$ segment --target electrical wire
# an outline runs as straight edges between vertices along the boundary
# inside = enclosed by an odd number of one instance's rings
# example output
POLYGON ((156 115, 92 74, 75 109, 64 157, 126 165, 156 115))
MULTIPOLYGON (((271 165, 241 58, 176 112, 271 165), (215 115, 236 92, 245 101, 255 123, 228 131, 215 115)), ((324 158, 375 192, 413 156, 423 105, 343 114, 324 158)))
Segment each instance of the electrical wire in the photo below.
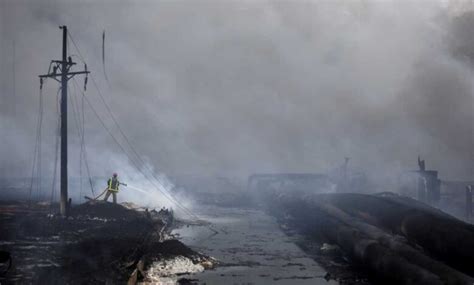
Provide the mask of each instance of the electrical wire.
POLYGON ((106 81, 110 88, 110 86, 109 81, 106 70, 105 61, 105 30, 103 30, 102 39, 102 65, 103 69, 104 77, 106 81))
POLYGON ((82 122, 82 139, 81 144, 83 148, 84 163, 86 168, 87 173, 92 194, 95 197, 95 193, 94 189, 88 161, 87 157, 87 152, 85 140, 85 121, 84 102, 85 96, 84 92, 82 92, 81 101, 82 122))
MULTIPOLYGON (((82 130, 80 126, 79 121, 82 118, 78 118, 78 110, 76 110, 77 105, 76 96, 76 88, 74 85, 74 93, 70 92, 68 93, 71 94, 69 102, 70 102, 73 115, 74 121, 76 127, 79 140, 82 142, 82 130)), ((78 197, 82 197, 82 193, 83 189, 82 184, 82 155, 83 147, 81 143, 80 147, 79 156, 79 172, 80 192, 80 196, 78 197)))
MULTIPOLYGON (((142 171, 136 161, 128 153, 122 145, 113 134, 111 130, 109 129, 87 97, 85 97, 85 100, 103 127, 123 153, 124 153, 134 166, 143 176, 150 184, 161 192, 165 198, 169 200, 173 204, 174 204, 184 212, 191 216, 198 217, 189 212, 189 210, 184 207, 171 196, 165 192, 152 181, 147 174, 142 171)), ((74 83, 77 84, 77 82, 74 83)))
MULTIPOLYGON (((172 196, 172 194, 167 191, 166 188, 160 180, 144 161, 135 149, 129 139, 124 132, 117 120, 110 107, 105 100, 104 96, 102 94, 98 85, 93 76, 91 76, 92 82, 97 91, 97 92, 109 115, 112 120, 127 144, 138 161, 151 175, 158 185, 158 186, 154 183, 151 184, 156 187, 161 192, 168 197, 170 197, 171 201, 176 205, 184 212, 190 216, 195 218, 195 219, 199 220, 199 218, 183 205, 172 196)), ((141 173, 145 176, 143 172, 137 167, 141 173)))
MULTIPOLYGON (((105 123, 101 118, 87 97, 84 97, 90 108, 91 108, 101 124, 114 141, 119 147, 122 152, 124 153, 134 166, 152 186, 162 193, 165 198, 175 205, 180 209, 186 214, 192 217, 197 220, 199 220, 199 218, 183 205, 176 200, 171 194, 167 192, 162 184, 158 181, 161 186, 156 185, 156 183, 145 173, 141 169, 139 165, 134 158, 132 158, 115 136, 113 134, 111 130, 107 127, 105 123)), ((156 178, 152 173, 152 177, 156 178)), ((74 79, 74 81, 77 86, 77 83, 74 79)))
POLYGON ((41 190, 41 174, 40 170, 41 166, 41 135, 43 116, 43 95, 42 88, 40 88, 39 95, 38 113, 37 118, 36 133, 36 137, 34 151, 33 156, 32 171, 29 192, 29 196, 28 200, 30 206, 33 198, 33 188, 36 175, 37 179, 37 195, 38 197, 41 190), (36 168, 36 173, 34 172, 36 168))
POLYGON ((38 165, 37 170, 38 182, 37 195, 37 199, 39 200, 42 193, 42 135, 43 115, 44 111, 43 102, 43 95, 41 91, 40 102, 40 123, 38 131, 39 137, 38 141, 39 145, 38 150, 38 165))
POLYGON ((54 198, 55 190, 56 186, 57 170, 58 161, 59 145, 60 135, 59 137, 61 121, 59 106, 60 106, 60 99, 59 95, 61 90, 61 88, 59 88, 57 94, 56 102, 57 104, 57 117, 58 115, 57 122, 57 127, 55 135, 56 135, 55 150, 54 167, 53 171, 53 175, 50 200, 50 205, 52 205, 54 198))
MULTIPOLYGON (((172 194, 167 191, 166 188, 160 180, 148 166, 135 149, 118 122, 106 101, 99 88, 93 76, 91 77, 93 84, 97 91, 102 102, 106 108, 107 112, 127 144, 130 149, 138 161, 151 175, 157 182, 158 186, 155 185, 155 183, 151 183, 157 188, 162 190, 159 191, 170 197, 174 204, 178 205, 185 213, 194 218, 199 219, 199 218, 183 205, 176 200, 172 195, 172 194)), ((144 174, 141 170, 140 173, 144 174)))
MULTIPOLYGON (((92 81, 94 86, 106 109, 117 128, 129 147, 132 151, 138 161, 150 172, 152 177, 156 180, 156 183, 151 180, 140 168, 139 164, 130 156, 122 145, 118 141, 112 133, 107 127, 93 107, 89 100, 85 97, 86 101, 93 111, 103 126, 106 130, 123 152, 135 166, 140 173, 158 190, 171 202, 180 208, 184 212, 188 215, 194 218, 199 220, 199 217, 192 213, 188 208, 183 205, 178 201, 169 193, 161 182, 143 160, 137 152, 132 145, 130 141, 121 128, 116 119, 109 106, 105 100, 102 94, 98 85, 93 76, 91 76, 92 81), (159 186, 155 185, 158 184, 159 186)), ((71 34, 68 31, 68 34, 80 58, 85 65, 85 60, 80 51, 71 34)), ((75 85, 77 85, 77 83, 74 78, 75 85)))
MULTIPOLYGON (((93 84, 96 89, 98 94, 106 108, 106 109, 120 133, 136 158, 151 175, 153 179, 150 179, 141 169, 138 163, 128 153, 115 137, 110 130, 105 124, 100 117, 86 96, 84 96, 84 92, 82 92, 84 98, 104 128, 113 139, 114 141, 128 158, 139 172, 143 175, 145 179, 160 192, 162 193, 164 197, 190 217, 198 221, 201 219, 189 209, 178 201, 172 194, 168 192, 163 184, 153 171, 147 165, 132 145, 117 121, 109 106, 105 100, 93 76, 91 76, 93 84), (154 178, 157 184, 153 180, 154 178)), ((67 32, 81 60, 85 64, 85 60, 80 51, 71 34, 67 32)), ((219 232, 210 225, 207 226, 215 235, 219 232)), ((73 78, 76 85, 77 85, 75 78, 73 78)))
MULTIPOLYGON (((72 94, 70 102, 72 107, 75 124, 78 131, 78 135, 80 142, 80 155, 79 153, 80 161, 80 197, 82 197, 83 190, 82 179, 82 164, 84 163, 86 169, 91 190, 92 193, 95 197, 95 193, 90 172, 85 144, 85 125, 84 108, 84 104, 82 101, 82 117, 79 111, 79 104, 77 100, 77 83, 74 86, 74 92, 70 94, 72 94)), ((84 100, 84 93, 81 99, 84 100)))
POLYGON ((50 199, 51 204, 54 202, 56 186, 57 170, 58 161, 59 145, 59 136, 58 134, 60 130, 60 120, 58 117, 58 122, 57 126, 55 147, 54 165, 52 183, 52 187, 50 199))

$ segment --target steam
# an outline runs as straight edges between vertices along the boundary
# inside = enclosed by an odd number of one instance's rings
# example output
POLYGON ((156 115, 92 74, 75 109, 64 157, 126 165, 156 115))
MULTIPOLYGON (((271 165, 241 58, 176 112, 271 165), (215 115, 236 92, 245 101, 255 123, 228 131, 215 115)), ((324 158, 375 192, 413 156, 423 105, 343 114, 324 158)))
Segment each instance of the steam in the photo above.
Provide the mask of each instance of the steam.
MULTIPOLYGON (((466 51, 472 50, 473 9, 471 1, 382 1, 218 1, 96 2, 42 1, 3 1, 1 5, 1 129, 3 136, 0 168, 4 176, 28 176, 33 145, 38 92, 37 75, 45 72, 49 61, 60 56, 60 25, 67 24, 106 99, 133 145, 156 173, 246 176, 256 172, 325 172, 341 164, 344 157, 380 181, 395 178, 400 171, 416 168, 416 155, 424 157, 429 168, 437 169, 444 179, 472 179, 471 163, 474 80, 472 59, 466 51), (108 87, 101 73, 101 32, 107 31, 108 87), (14 61, 17 81, 13 97, 11 74, 14 61), (16 46, 15 59, 11 58, 13 40, 16 46)), ((86 144, 93 175, 106 177, 116 171, 126 181, 139 181, 140 174, 102 128, 91 111, 86 106, 86 144)), ((52 173, 57 83, 50 81, 45 87, 44 156, 44 173, 52 173)), ((125 144, 91 84, 86 94, 121 143, 125 144)), ((70 172, 77 175, 79 141, 75 127, 70 118, 70 172)), ((144 200, 143 193, 130 196, 124 191, 123 198, 144 200)), ((141 189, 148 189, 147 180, 142 177, 142 182, 132 185, 141 189)), ((69 53, 78 54, 70 43, 69 53)))

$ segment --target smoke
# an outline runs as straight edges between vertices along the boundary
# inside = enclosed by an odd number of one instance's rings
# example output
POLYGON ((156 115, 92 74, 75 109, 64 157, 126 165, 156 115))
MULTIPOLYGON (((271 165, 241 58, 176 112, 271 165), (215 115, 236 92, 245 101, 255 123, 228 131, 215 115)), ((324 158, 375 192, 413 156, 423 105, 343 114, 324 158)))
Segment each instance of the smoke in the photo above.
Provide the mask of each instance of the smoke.
MULTIPOLYGON (((67 25, 101 90, 122 128, 141 157, 159 173, 245 176, 257 172, 325 172, 341 164, 344 157, 351 157, 351 162, 381 180, 396 177, 400 171, 416 168, 416 156, 426 158, 428 168, 439 170, 443 179, 472 179, 472 169, 473 72, 472 33, 474 26, 472 1, 202 1, 97 1, 16 1, 2 0, 1 5, 1 128, 3 139, 0 149, 2 176, 28 176, 34 142, 39 83, 36 75, 45 73, 50 59, 59 59, 61 38, 59 25, 67 25), (110 87, 101 74, 101 37, 104 28, 107 34, 105 54, 110 87)), ((115 171, 128 180, 137 179, 141 175, 106 132, 86 104, 85 110, 85 133, 89 164, 94 176, 108 176, 115 171)), ((45 103, 43 173, 51 173, 57 110, 57 83, 48 81, 43 92, 45 103)), ((113 134, 126 145, 89 79, 87 96, 113 134)), ((79 139, 74 122, 70 116, 70 172, 79 174, 79 139)), ((82 78, 78 77, 78 91, 71 84, 70 96, 81 97, 82 78)), ((70 41, 69 50, 80 69, 79 55, 70 41)), ((148 185, 134 185, 144 189, 148 185)))

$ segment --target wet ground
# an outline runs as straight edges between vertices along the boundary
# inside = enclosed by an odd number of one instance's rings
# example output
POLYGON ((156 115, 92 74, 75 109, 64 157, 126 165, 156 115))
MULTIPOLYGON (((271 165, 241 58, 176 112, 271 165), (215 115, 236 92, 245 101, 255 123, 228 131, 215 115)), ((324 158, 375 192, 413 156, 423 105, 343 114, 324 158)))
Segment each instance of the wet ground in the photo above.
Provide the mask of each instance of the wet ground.
POLYGON ((327 272, 297 246, 291 238, 283 233, 275 219, 260 211, 247 209, 227 208, 212 206, 205 206, 194 212, 202 219, 210 222, 218 234, 213 233, 207 226, 185 226, 172 231, 184 244, 199 252, 216 258, 221 264, 217 268, 194 274, 181 276, 181 278, 191 280, 199 284, 317 284, 339 284, 333 280, 327 280, 327 272))
POLYGON ((70 217, 64 218, 50 213, 51 207, 45 204, 28 204, 21 202, 0 202, 0 253, 10 255, 12 267, 8 270, 6 261, 0 260, 0 284, 127 284, 133 284, 146 279, 145 273, 149 265, 161 260, 171 260, 178 258, 189 260, 193 264, 198 264, 204 258, 176 240, 166 239, 173 215, 167 211, 157 211, 138 208, 129 208, 130 205, 123 205, 101 202, 77 205, 70 210, 70 217))

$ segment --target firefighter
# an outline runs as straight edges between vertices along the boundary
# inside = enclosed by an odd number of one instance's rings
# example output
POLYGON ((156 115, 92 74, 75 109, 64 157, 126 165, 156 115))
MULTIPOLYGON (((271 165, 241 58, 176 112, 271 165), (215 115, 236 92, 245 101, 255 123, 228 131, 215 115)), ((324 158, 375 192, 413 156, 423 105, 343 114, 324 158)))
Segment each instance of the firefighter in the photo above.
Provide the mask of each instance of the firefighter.
POLYGON ((124 183, 119 182, 117 176, 118 176, 117 173, 113 173, 113 174, 112 178, 109 178, 107 184, 107 192, 105 196, 104 201, 107 201, 110 195, 114 196, 113 197, 113 203, 117 204, 117 194, 119 191, 119 185, 121 185, 128 186, 124 183))

